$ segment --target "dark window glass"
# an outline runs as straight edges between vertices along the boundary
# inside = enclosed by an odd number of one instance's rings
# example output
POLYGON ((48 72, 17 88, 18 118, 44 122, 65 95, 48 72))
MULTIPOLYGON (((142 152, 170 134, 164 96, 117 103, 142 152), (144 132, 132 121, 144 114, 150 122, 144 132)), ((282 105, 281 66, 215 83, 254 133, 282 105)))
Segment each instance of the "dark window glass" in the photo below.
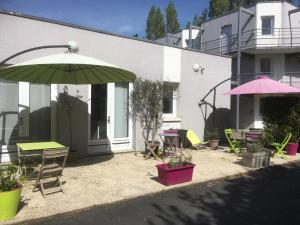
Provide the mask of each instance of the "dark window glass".
POLYGON ((266 17, 262 17, 262 35, 271 35, 273 34, 273 30, 274 18, 273 16, 264 16, 266 17))

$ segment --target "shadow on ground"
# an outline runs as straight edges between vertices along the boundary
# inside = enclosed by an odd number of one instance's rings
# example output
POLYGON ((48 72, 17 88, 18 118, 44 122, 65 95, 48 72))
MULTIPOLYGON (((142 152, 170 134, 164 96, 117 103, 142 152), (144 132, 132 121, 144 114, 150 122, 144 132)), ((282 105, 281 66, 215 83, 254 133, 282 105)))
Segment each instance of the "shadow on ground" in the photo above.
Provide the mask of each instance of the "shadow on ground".
POLYGON ((254 171, 244 176, 237 179, 227 179, 223 181, 208 182, 201 187, 196 185, 178 191, 176 198, 179 200, 169 204, 152 203, 156 211, 155 219, 148 219, 148 225, 161 224, 169 225, 174 224, 205 225, 209 224, 228 225, 233 225, 276 224, 288 225, 289 224, 300 224, 300 218, 298 215, 300 208, 300 168, 295 164, 282 167, 281 166, 254 171), (157 219, 162 222, 157 223, 157 219))
POLYGON ((114 154, 104 154, 106 155, 101 155, 88 157, 80 158, 79 156, 77 160, 68 162, 67 163, 66 167, 78 167, 87 166, 91 165, 105 162, 110 160, 114 158, 114 154))
MULTIPOLYGON (((52 217, 19 224, 41 224, 48 225, 53 224, 57 225, 62 224, 84 224, 119 225, 123 224, 138 225, 213 225, 295 225, 300 225, 300 218, 298 214, 300 210, 300 162, 283 166, 275 166, 227 178, 174 189, 156 194, 144 196, 107 205, 94 207, 79 211, 55 216, 52 217)), ((142 188, 144 184, 140 184, 142 188)))

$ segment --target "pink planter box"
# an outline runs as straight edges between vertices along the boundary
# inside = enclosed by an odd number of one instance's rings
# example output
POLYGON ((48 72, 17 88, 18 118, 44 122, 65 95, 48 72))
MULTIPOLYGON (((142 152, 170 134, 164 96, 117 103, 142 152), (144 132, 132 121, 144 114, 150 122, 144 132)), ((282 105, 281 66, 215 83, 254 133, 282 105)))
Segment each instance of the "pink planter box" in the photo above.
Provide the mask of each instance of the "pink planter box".
POLYGON ((291 143, 287 144, 286 150, 287 154, 287 155, 291 155, 295 156, 297 152, 298 148, 298 144, 294 143, 291 143))
POLYGON ((174 168, 170 168, 166 165, 168 164, 162 164, 156 165, 158 172, 159 182, 167 186, 181 183, 188 182, 192 180, 193 171, 195 164, 189 163, 191 164, 182 167, 174 168))

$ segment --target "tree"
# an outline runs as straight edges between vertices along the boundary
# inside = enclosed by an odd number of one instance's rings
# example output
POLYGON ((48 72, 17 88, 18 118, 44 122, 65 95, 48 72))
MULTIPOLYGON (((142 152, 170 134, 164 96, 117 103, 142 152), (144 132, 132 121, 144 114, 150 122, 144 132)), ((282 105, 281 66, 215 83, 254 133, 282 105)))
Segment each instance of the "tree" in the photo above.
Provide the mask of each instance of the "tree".
POLYGON ((213 18, 221 15, 229 11, 230 9, 230 4, 231 0, 210 0, 209 3, 209 18, 213 18))
POLYGON ((140 121, 142 128, 142 135, 147 146, 147 148, 153 155, 156 159, 157 156, 154 150, 158 146, 155 143, 155 139, 157 134, 157 130, 160 124, 161 120, 160 120, 162 112, 163 106, 163 99, 167 91, 168 94, 169 87, 164 83, 160 81, 143 80, 139 78, 133 83, 133 90, 130 95, 130 99, 131 113, 132 118, 140 121), (151 134, 151 140, 150 137, 150 132, 151 134))
MULTIPOLYGON (((245 6, 258 3, 258 2, 262 2, 271 1, 273 0, 230 0, 230 10, 235 10, 239 8, 241 6, 245 6)), ((287 0, 285 1, 293 3, 295 1, 293 0, 287 0)), ((285 0, 281 0, 283 1, 285 0)))
POLYGON ((177 16, 177 12, 174 4, 171 0, 167 7, 165 11, 166 11, 166 22, 167 32, 170 33, 174 33, 178 31, 180 27, 177 16))
POLYGON ((154 40, 155 38, 155 19, 156 7, 154 6, 152 6, 148 14, 146 30, 146 35, 147 39, 154 40))
MULTIPOLYGON (((208 9, 206 8, 204 9, 203 9, 200 16, 196 15, 193 18, 192 26, 193 25, 200 27, 201 27, 201 26, 203 22, 207 21, 208 17, 208 9)), ((187 30, 188 29, 190 25, 190 23, 189 21, 186 25, 187 30)))
POLYGON ((165 27, 164 17, 160 9, 161 8, 157 8, 154 6, 152 6, 148 14, 146 30, 146 35, 147 39, 154 40, 162 37, 165 36, 166 32, 165 27))
POLYGON ((155 17, 156 18, 155 21, 155 39, 158 39, 165 36, 166 35, 166 31, 165 26, 164 16, 160 9, 161 8, 156 8, 155 17))

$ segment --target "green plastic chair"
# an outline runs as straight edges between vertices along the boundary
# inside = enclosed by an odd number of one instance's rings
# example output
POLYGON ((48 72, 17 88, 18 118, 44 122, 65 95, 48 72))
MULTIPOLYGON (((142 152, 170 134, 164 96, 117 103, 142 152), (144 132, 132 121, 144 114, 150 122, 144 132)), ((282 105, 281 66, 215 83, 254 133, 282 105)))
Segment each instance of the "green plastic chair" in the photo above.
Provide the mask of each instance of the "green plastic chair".
POLYGON ((236 139, 234 138, 233 134, 232 129, 225 129, 224 132, 230 146, 230 150, 236 153, 237 154, 239 154, 240 153, 240 149, 237 147, 238 143, 236 139))
POLYGON ((208 147, 204 145, 207 144, 207 142, 201 142, 201 141, 198 137, 194 132, 195 131, 189 130, 188 130, 186 135, 187 139, 191 142, 192 146, 198 150, 205 148, 206 148, 208 147))
POLYGON ((272 144, 276 149, 272 157, 273 158, 277 156, 278 155, 280 155, 284 157, 282 158, 288 159, 286 155, 285 155, 283 151, 286 146, 291 138, 292 134, 290 133, 289 132, 285 138, 282 143, 272 143, 272 144))

